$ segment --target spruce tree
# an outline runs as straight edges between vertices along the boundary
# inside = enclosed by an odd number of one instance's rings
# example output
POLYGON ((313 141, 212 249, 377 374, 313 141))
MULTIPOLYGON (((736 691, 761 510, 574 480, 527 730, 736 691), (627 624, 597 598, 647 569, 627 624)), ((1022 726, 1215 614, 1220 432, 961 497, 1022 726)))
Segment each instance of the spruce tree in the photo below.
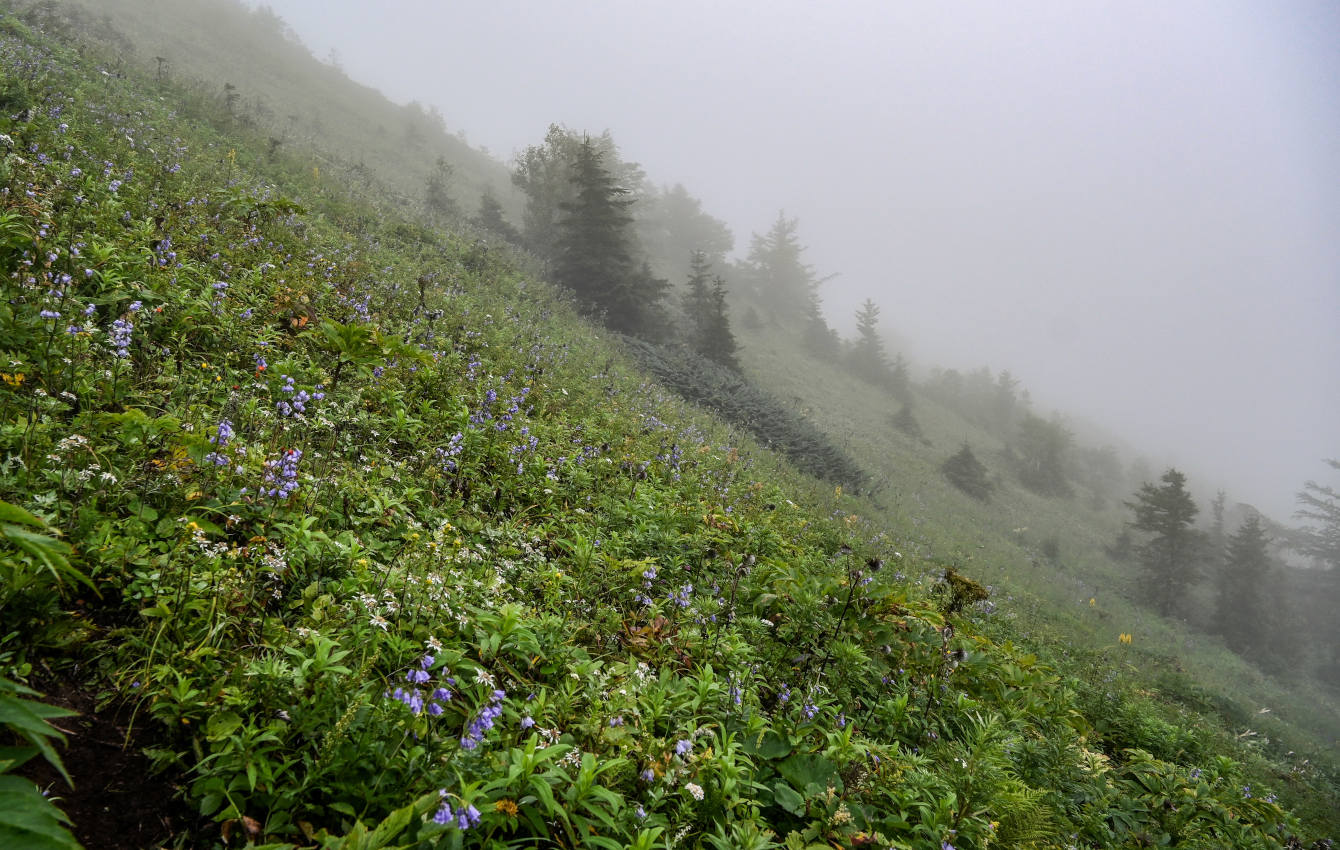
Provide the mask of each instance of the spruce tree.
POLYGON ((749 280, 755 295, 765 300, 779 315, 810 319, 817 313, 819 305, 817 290, 823 281, 816 276, 813 267, 803 261, 802 256, 805 249, 797 238, 798 220, 779 212, 778 218, 765 235, 754 234, 746 261, 749 272, 749 280))
POLYGON ((480 200, 479 210, 474 220, 476 226, 503 239, 511 244, 520 244, 520 235, 516 228, 505 219, 501 205, 491 189, 486 189, 480 200))
POLYGON ((914 414, 912 401, 908 398, 903 404, 897 413, 890 418, 890 422, 896 429, 910 437, 919 441, 924 440, 924 435, 914 414))
POLYGON ((987 476, 987 470, 975 456, 966 440, 960 450, 945 461, 941 466, 942 472, 953 485, 969 495, 981 501, 989 501, 992 486, 987 476))
POLYGON ((674 335, 664 300, 670 289, 669 281, 654 274, 649 261, 643 260, 629 288, 636 298, 634 319, 623 329, 644 339, 656 342, 668 342, 674 335))
POLYGON ((853 372, 858 376, 868 381, 885 386, 891 386, 889 366, 878 330, 878 320, 880 309, 872 299, 867 298, 856 313, 857 327, 857 335, 849 354, 849 361, 853 372))
POLYGON ((562 205, 572 201, 573 188, 571 171, 580 143, 571 131, 557 124, 551 124, 542 144, 530 146, 517 157, 512 176, 512 183, 526 195, 526 204, 522 221, 522 229, 526 246, 544 260, 553 261, 559 253, 560 225, 563 216, 562 205))
POLYGON ((893 396, 902 402, 906 408, 911 406, 913 400, 910 375, 906 359, 899 353, 894 356, 892 365, 890 369, 889 386, 893 396))
POLYGON ((1125 503, 1134 513, 1135 518, 1130 524, 1132 528, 1152 535, 1139 549, 1139 558, 1143 569, 1142 594, 1164 617, 1185 614, 1187 607, 1187 592, 1197 575, 1197 559, 1200 548, 1200 536, 1192 524, 1199 510, 1185 486, 1185 475, 1170 467, 1161 477, 1161 486, 1146 482, 1138 490, 1133 501, 1125 503))
POLYGON ((454 216, 459 212, 456 202, 449 192, 454 171, 451 165, 442 157, 438 157, 425 185, 425 205, 430 213, 435 216, 454 216))
POLYGON ((1073 439, 1072 434, 1058 421, 1048 421, 1029 414, 1019 425, 1015 445, 1019 453, 1019 476, 1021 483, 1039 495, 1054 497, 1068 496, 1073 492, 1065 473, 1065 458, 1073 439))
POLYGON ((730 325, 725 282, 723 278, 711 275, 711 265, 704 251, 694 251, 690 260, 690 272, 682 304, 687 324, 686 342, 693 351, 731 369, 739 369, 736 357, 737 344, 730 325))
POLYGON ((710 359, 724 366, 738 371, 737 342, 731 329, 730 324, 726 285, 724 280, 720 275, 714 276, 709 308, 701 353, 710 359))
MULTIPOLYGON (((1335 615, 1340 606, 1340 489, 1309 480, 1296 496, 1300 507, 1295 516, 1311 521, 1312 525, 1299 530, 1301 541, 1298 548, 1326 569, 1323 579, 1317 580, 1318 592, 1306 614, 1313 648, 1310 654, 1315 657, 1314 673, 1333 687, 1340 688, 1340 616, 1335 615)), ((1327 465, 1340 471, 1340 460, 1326 460, 1327 465)))
POLYGON ((641 268, 634 262, 631 229, 633 218, 629 210, 633 201, 603 166, 601 153, 588 136, 579 147, 571 177, 575 199, 560 205, 564 214, 559 231, 559 250, 553 273, 557 282, 571 290, 588 310, 605 313, 608 324, 614 329, 635 335, 655 335, 664 322, 659 322, 659 301, 664 294, 667 283, 656 278, 644 264, 641 268))
POLYGON ((781 309, 799 314, 805 312, 811 291, 816 284, 813 268, 802 261, 801 256, 804 250, 797 238, 798 219, 787 217, 780 211, 777 219, 766 235, 754 235, 747 258, 756 294, 781 309))
MULTIPOLYGON (((1340 577, 1340 492, 1335 487, 1320 484, 1309 480, 1295 498, 1302 507, 1295 513, 1297 517, 1312 521, 1315 525, 1301 530, 1302 540, 1301 551, 1328 568, 1333 576, 1340 577)), ((1340 471, 1340 460, 1326 460, 1327 465, 1340 471)))
POLYGON ((1267 547, 1269 542, 1258 514, 1252 513, 1228 539, 1218 589, 1215 630, 1224 636, 1229 647, 1238 654, 1259 661, 1269 658, 1272 641, 1269 621, 1273 605, 1273 568, 1267 547))
POLYGON ((712 294, 710 289, 711 265, 705 253, 699 249, 691 253, 689 274, 681 304, 686 323, 685 338, 689 348, 700 353, 705 346, 705 336, 711 310, 712 294))

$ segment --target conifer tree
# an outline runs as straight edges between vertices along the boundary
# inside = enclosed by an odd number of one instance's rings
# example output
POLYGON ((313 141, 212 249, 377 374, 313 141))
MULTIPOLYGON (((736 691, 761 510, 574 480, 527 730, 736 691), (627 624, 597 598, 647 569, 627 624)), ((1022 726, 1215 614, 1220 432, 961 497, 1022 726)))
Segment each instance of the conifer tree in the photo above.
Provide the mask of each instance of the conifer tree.
POLYGON ((480 199, 479 210, 474 220, 476 226, 503 239, 511 244, 520 244, 520 234, 514 226, 506 220, 500 203, 490 188, 486 189, 480 199))
POLYGON ((711 310, 712 294, 710 289, 711 265, 704 251, 696 250, 691 253, 689 274, 681 304, 686 322, 686 341, 691 349, 700 352, 705 345, 705 335, 711 310))
POLYGON ((899 353, 894 356, 890 372, 889 386, 893 396, 902 402, 906 408, 911 406, 913 398, 911 387, 911 380, 906 359, 899 353))
POLYGON ((753 295, 766 301, 779 317, 802 321, 802 340, 812 353, 828 359, 836 359, 841 353, 841 340, 823 317, 818 289, 823 280, 816 276, 812 267, 801 260, 804 249, 797 237, 798 220, 786 217, 784 212, 779 212, 778 218, 765 236, 755 235, 746 261, 753 295))
POLYGON ((654 336, 664 324, 658 321, 660 301, 668 284, 656 278, 644 263, 640 269, 634 261, 630 230, 633 220, 629 208, 633 201, 603 166, 601 153, 588 137, 581 143, 572 169, 573 200, 560 205, 564 214, 559 231, 559 250, 553 273, 557 282, 571 290, 582 304, 592 311, 603 311, 611 328, 635 335, 654 336))
POLYGON ((953 485, 974 498, 983 501, 989 500, 992 486, 987 476, 987 470, 975 456, 966 440, 960 450, 945 461, 941 466, 942 472, 953 485))
POLYGON ((739 369, 736 357, 737 344, 730 326, 726 287, 723 277, 711 275, 711 265, 704 251, 693 251, 690 262, 690 272, 683 300, 683 309, 688 325, 686 335, 687 345, 697 353, 732 369, 739 369))
MULTIPOLYGON (((1319 590, 1308 614, 1310 641, 1314 646, 1315 674, 1334 687, 1340 688, 1340 616, 1335 615, 1340 606, 1340 489, 1309 480, 1296 497, 1300 507, 1295 516, 1313 522, 1311 526, 1299 530, 1301 536, 1300 551, 1326 568, 1325 578, 1317 582, 1319 590)), ((1326 460, 1327 465, 1340 471, 1340 460, 1326 460)))
POLYGON ((734 246, 734 237, 727 225, 704 211, 700 200, 690 195, 684 185, 676 184, 668 189, 648 190, 638 203, 637 228, 639 242, 658 269, 678 280, 691 273, 689 262, 694 252, 703 251, 709 263, 720 266, 734 246))
POLYGON ((868 297, 856 313, 857 327, 857 336, 848 355, 853 373, 870 382, 886 386, 891 384, 889 366, 879 334, 878 328, 879 306, 868 297))
POLYGON ((573 190, 571 171, 580 143, 572 132, 558 124, 550 124, 543 143, 530 146, 517 157, 511 180, 527 197, 522 222, 522 229, 526 246, 544 260, 553 260, 557 256, 562 215, 562 205, 571 201, 573 190))
POLYGON ((915 416, 911 399, 905 401, 897 413, 891 417, 890 422, 899 431, 919 441, 924 439, 923 433, 915 416))
POLYGON ((1187 609, 1187 592, 1197 574, 1197 559, 1200 548, 1200 534, 1191 526, 1199 510, 1185 486, 1185 475, 1174 468, 1169 468, 1161 477, 1161 486, 1146 482, 1138 489, 1134 500, 1125 503, 1134 513, 1135 518, 1130 524, 1132 528, 1152 535, 1138 550, 1143 572, 1143 595, 1162 615, 1169 616, 1184 614, 1187 609))
POLYGON ((713 286, 703 341, 704 345, 700 353, 719 364, 738 371, 737 342, 730 326, 725 279, 718 275, 713 277, 713 286))
POLYGON ((670 289, 669 280, 656 276, 649 261, 644 258, 629 288, 634 298, 633 320, 621 329, 650 341, 667 342, 673 334, 664 300, 670 289))
POLYGON ((1016 390, 1020 382, 1012 376, 1008 370, 1002 370, 997 377, 995 388, 991 403, 993 421, 1003 428, 1007 428, 1014 422, 1017 400, 1016 390))
POLYGON ((1022 484, 1040 495, 1055 497, 1070 495, 1072 491, 1065 474, 1065 457, 1071 445, 1073 436, 1059 421, 1048 421, 1033 415, 1027 415, 1019 425, 1015 444, 1019 453, 1019 477, 1022 484))
POLYGON ((755 291, 771 303, 795 313, 803 313, 807 308, 811 291, 817 285, 813 268, 802 261, 803 248, 797 238, 798 219, 786 217, 784 212, 779 212, 778 218, 765 235, 754 234, 747 258, 755 291))
MULTIPOLYGON (((1340 492, 1336 488, 1308 480, 1296 497, 1301 507, 1295 514, 1300 518, 1313 521, 1314 526, 1302 530, 1302 551, 1330 569, 1334 576, 1340 577, 1340 492)), ((1327 465, 1340 471, 1340 460, 1326 460, 1327 465)))
POLYGON ((455 216, 459 211, 455 200, 450 193, 450 186, 454 171, 445 158, 439 156, 434 164, 434 168, 427 179, 425 187, 425 205, 430 213, 435 216, 455 216))
POLYGON ((544 260, 554 262, 558 257, 565 216, 565 206, 576 201, 573 173, 582 145, 589 144, 600 154, 602 167, 624 191, 625 200, 633 201, 633 192, 645 189, 645 174, 637 164, 621 161, 615 142, 608 131, 594 137, 576 132, 559 124, 550 124, 542 143, 530 146, 516 157, 511 182, 527 196, 522 219, 522 230, 526 246, 544 260))
POLYGON ((1273 567, 1267 548, 1269 542, 1259 516, 1254 511, 1228 539, 1218 589, 1215 624, 1217 631, 1224 636, 1229 647, 1240 655, 1260 661, 1269 657, 1271 646, 1269 622, 1270 613, 1276 606, 1273 599, 1273 567))
POLYGON ((808 318, 817 312, 819 301, 817 292, 822 280, 817 277, 812 266, 802 260, 804 249, 797 237, 798 219, 786 217, 785 212, 779 212, 778 218, 765 235, 754 234, 746 261, 754 294, 764 299, 781 314, 808 318))

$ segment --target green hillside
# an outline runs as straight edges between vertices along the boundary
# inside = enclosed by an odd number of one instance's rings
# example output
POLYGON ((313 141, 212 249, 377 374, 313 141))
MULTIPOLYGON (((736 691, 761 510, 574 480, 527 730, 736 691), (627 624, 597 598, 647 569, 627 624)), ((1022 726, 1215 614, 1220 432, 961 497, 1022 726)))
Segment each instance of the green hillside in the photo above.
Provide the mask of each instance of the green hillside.
POLYGON ((505 167, 308 57, 274 19, 225 3, 4 4, 0 27, 0 560, 0 847, 540 847, 669 848, 1302 847, 1336 832, 1335 699, 1296 682, 1287 693, 1229 653, 1126 602, 1121 567, 1097 554, 1121 527, 1116 504, 1096 511, 1026 493, 1000 474, 992 502, 974 501, 946 484, 938 465, 966 439, 994 471, 1003 446, 924 389, 913 389, 925 443, 889 427, 899 403, 758 327, 740 330, 743 373, 758 387, 700 386, 689 403, 643 369, 665 353, 605 331, 535 273, 540 263, 423 200, 441 156, 459 201, 489 189, 518 210, 505 167), (772 432, 712 393, 795 414, 772 432), (806 451, 859 464, 861 482, 835 483, 806 451))

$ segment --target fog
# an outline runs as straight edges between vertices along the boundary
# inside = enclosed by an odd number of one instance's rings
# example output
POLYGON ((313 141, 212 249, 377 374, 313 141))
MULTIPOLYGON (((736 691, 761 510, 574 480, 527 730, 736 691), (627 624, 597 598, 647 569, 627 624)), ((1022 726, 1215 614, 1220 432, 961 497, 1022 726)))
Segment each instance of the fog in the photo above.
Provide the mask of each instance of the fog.
POLYGON ((1340 454, 1340 6, 1332 2, 906 3, 860 0, 517 2, 513 0, 267 0, 317 57, 336 55, 345 72, 399 100, 435 105, 453 130, 502 159, 541 139, 549 122, 613 135, 625 159, 640 162, 656 184, 683 183, 734 230, 738 253, 783 210, 800 220, 799 234, 818 273, 839 275, 822 290, 829 322, 846 331, 857 304, 868 296, 880 303, 885 330, 904 341, 915 366, 1011 369, 1040 404, 1100 422, 1145 451, 1155 463, 1178 461, 1202 490, 1217 488, 1285 519, 1304 479, 1325 477, 1321 458, 1340 454))

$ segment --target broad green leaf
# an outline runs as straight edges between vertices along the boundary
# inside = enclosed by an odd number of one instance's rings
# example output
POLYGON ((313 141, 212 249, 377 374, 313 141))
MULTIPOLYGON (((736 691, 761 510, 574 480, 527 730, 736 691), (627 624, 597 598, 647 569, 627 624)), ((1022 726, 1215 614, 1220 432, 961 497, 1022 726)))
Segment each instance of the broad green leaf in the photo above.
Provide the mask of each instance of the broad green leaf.
POLYGON ((44 797, 30 781, 12 775, 0 775, 0 846, 36 850, 80 850, 81 846, 64 826, 71 822, 57 807, 44 797))
POLYGON ((40 519, 25 510, 0 499, 0 522, 25 524, 43 529, 47 525, 40 519))
POLYGON ((206 736, 211 740, 216 741, 228 737, 242 725, 243 719, 233 711, 225 711, 212 714, 206 724, 206 736))
POLYGON ((804 798, 793 788, 785 782, 777 782, 773 787, 775 801, 786 810, 791 813, 798 816, 803 815, 805 811, 805 805, 804 798))

